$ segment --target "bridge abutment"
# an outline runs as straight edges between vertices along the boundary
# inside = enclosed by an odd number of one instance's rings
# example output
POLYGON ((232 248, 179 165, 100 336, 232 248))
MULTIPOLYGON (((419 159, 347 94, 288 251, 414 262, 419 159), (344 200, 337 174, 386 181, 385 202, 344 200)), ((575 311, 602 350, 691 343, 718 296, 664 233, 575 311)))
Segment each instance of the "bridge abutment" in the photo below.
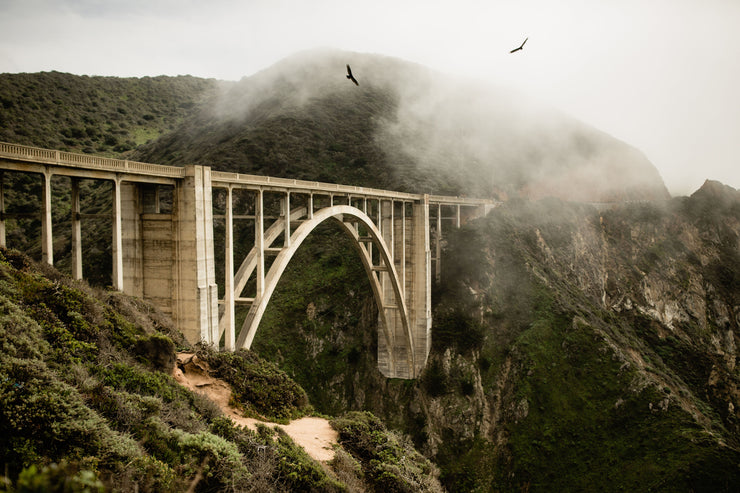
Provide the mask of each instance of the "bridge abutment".
POLYGON ((176 197, 173 209, 175 227, 174 236, 175 240, 176 290, 176 305, 173 310, 173 316, 178 326, 188 340, 192 342, 202 341, 212 344, 218 345, 218 292, 215 276, 213 233, 211 172, 210 168, 202 166, 186 166, 185 177, 177 186, 175 192, 176 197))
POLYGON ((174 188, 172 208, 171 212, 161 213, 156 185, 127 182, 120 185, 120 224, 122 279, 122 290, 129 294, 147 299, 169 315, 186 338, 193 343, 203 341, 212 344, 218 344, 218 292, 216 284, 213 241, 210 169, 202 166, 187 166, 183 180, 179 181, 174 188))

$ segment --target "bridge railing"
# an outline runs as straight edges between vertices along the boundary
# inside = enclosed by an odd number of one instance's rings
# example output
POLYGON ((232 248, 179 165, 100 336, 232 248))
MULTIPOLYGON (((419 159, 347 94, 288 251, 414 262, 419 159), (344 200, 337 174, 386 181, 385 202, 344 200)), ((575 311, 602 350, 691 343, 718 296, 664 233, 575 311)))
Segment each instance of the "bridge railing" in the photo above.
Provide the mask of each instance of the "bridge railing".
POLYGON ((423 195, 356 186, 275 177, 216 171, 212 171, 211 177, 214 182, 237 184, 242 184, 247 187, 252 186, 300 192, 307 192, 346 195, 368 196, 384 198, 392 198, 398 200, 419 200, 423 195))
POLYGON ((20 145, 0 142, 0 156, 13 159, 80 168, 149 175, 173 178, 179 178, 184 176, 184 167, 161 165, 109 158, 55 150, 51 150, 20 145))
MULTIPOLYGON (((171 178, 181 178, 185 176, 185 167, 163 165, 116 159, 62 151, 39 148, 3 142, 0 142, 0 158, 5 158, 36 163, 51 164, 70 167, 171 178)), ((212 181, 218 184, 240 184, 246 187, 273 188, 277 190, 284 190, 307 193, 318 193, 359 196, 406 201, 417 201, 422 199, 425 195, 364 187, 257 175, 218 171, 212 170, 211 175, 212 181)), ((452 196, 428 195, 430 204, 476 206, 496 204, 494 200, 452 196)))
MULTIPOLYGON (((416 201, 421 200, 425 195, 364 187, 293 179, 218 171, 212 171, 211 176, 213 182, 225 184, 242 184, 246 187, 252 186, 262 188, 270 188, 300 192, 324 193, 328 194, 347 195, 399 200, 416 201)), ((496 200, 452 196, 428 195, 430 204, 474 206, 498 204, 496 200)))

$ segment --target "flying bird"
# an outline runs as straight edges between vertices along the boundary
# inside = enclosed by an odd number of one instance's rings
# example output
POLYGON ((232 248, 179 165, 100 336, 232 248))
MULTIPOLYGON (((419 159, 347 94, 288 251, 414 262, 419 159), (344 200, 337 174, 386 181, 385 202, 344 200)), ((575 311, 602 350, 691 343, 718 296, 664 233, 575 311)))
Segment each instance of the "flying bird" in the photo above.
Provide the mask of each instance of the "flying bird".
POLYGON ((514 53, 518 51, 523 50, 524 44, 527 42, 528 38, 528 36, 522 43, 519 47, 518 47, 510 51, 510 53, 514 53))
POLYGON ((356 84, 358 87, 359 85, 359 84, 352 74, 352 72, 349 64, 346 65, 347 69, 347 73, 346 77, 356 84))

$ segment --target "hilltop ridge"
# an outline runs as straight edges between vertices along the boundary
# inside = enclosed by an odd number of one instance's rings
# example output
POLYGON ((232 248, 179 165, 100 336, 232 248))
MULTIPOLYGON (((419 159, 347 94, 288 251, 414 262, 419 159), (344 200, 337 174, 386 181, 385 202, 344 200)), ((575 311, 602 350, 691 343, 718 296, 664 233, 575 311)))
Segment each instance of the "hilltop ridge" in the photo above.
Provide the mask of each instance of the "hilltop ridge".
POLYGON ((221 170, 308 179, 415 192, 502 198, 552 196, 570 200, 598 202, 668 198, 668 193, 655 167, 635 148, 558 111, 529 101, 512 90, 453 78, 420 65, 385 56, 327 50, 312 50, 295 54, 258 73, 234 83, 186 76, 130 78, 78 76, 54 72, 31 74, 0 74, 0 140, 28 145, 134 159, 161 164, 205 164, 221 170), (345 64, 351 63, 362 85, 347 84, 345 64))
POLYGON ((654 166, 637 149, 551 108, 540 107, 512 91, 456 79, 409 62, 385 56, 327 50, 313 50, 293 55, 229 87, 170 133, 136 151, 137 158, 167 164, 182 162, 209 164, 223 170, 338 182, 408 191, 486 197, 554 197, 582 201, 612 201, 668 198, 668 193, 654 166), (347 84, 344 64, 351 63, 362 85, 347 84))

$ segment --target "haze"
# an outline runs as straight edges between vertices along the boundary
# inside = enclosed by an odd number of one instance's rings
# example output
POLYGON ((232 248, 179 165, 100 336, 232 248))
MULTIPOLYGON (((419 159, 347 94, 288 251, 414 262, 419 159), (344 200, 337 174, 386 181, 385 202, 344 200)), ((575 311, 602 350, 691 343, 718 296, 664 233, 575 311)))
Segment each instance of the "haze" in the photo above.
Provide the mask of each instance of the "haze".
MULTIPOLYGON (((733 0, 657 0, 561 1, 531 0, 527 2, 458 0, 453 2, 380 0, 375 2, 272 0, 212 0, 206 3, 192 0, 0 0, 0 72, 37 72, 54 70, 78 74, 134 77, 189 74, 200 77, 234 80, 249 76, 298 51, 320 47, 381 54, 416 62, 446 73, 497 86, 511 86, 523 95, 560 109, 640 149, 656 165, 672 195, 693 193, 708 177, 740 189, 740 98, 736 95, 740 82, 740 2, 733 0), (529 40, 521 52, 510 54, 527 36, 529 40)), ((362 67, 355 67, 355 74, 362 83, 362 67)))

